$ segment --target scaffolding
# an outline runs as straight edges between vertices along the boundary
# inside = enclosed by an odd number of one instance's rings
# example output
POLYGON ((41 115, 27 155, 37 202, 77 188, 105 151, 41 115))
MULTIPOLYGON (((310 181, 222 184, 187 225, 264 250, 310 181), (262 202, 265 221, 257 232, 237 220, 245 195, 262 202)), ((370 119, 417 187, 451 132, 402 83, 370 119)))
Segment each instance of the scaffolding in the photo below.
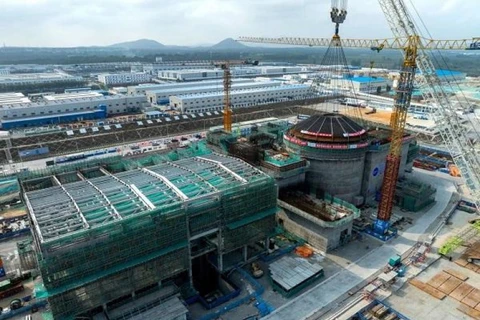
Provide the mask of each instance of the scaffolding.
POLYGON ((96 166, 89 168, 86 164, 72 172, 57 168, 49 169, 50 176, 42 176, 38 173, 32 173, 33 180, 22 180, 23 194, 32 221, 34 241, 38 256, 38 262, 45 289, 42 295, 48 297, 55 318, 66 319, 165 280, 186 273, 192 282, 191 276, 192 243, 204 238, 215 246, 217 260, 213 263, 220 272, 224 271, 222 256, 264 239, 274 232, 277 191, 275 182, 272 178, 239 159, 212 153, 201 146, 156 157, 154 161, 144 159, 111 161, 104 166, 96 166), (123 167, 115 173, 108 170, 110 166, 123 167), (65 179, 66 175, 77 178, 65 179))

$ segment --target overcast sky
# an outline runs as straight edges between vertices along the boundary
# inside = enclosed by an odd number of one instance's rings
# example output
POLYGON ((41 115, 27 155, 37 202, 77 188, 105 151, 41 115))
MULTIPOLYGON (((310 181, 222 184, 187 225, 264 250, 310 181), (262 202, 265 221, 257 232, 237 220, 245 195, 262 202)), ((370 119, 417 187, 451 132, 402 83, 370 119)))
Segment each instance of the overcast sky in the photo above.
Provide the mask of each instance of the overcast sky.
MULTIPOLYGON (((4 43, 8 46, 66 46, 105 45, 143 38, 153 39, 168 45, 194 45, 217 42, 228 37, 236 38, 240 36, 275 36, 330 37, 333 29, 329 16, 330 0, 0 0, 0 43, 4 43)), ((480 35, 480 20, 478 16, 480 5, 480 0, 405 0, 408 5, 413 1, 434 38, 443 39, 471 38, 480 35)), ((340 31, 343 38, 373 38, 390 37, 390 30, 376 0, 349 0, 347 20, 340 31)))

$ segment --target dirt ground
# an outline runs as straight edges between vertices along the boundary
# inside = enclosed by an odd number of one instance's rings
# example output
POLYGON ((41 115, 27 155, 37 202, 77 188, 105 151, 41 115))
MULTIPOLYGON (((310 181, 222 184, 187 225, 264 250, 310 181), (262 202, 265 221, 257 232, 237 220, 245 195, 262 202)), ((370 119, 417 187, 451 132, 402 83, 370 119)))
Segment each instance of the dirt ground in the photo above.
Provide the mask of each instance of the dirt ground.
POLYGON ((23 207, 19 208, 14 208, 5 210, 1 212, 0 213, 0 217, 5 218, 11 218, 21 216, 26 214, 26 209, 23 207))

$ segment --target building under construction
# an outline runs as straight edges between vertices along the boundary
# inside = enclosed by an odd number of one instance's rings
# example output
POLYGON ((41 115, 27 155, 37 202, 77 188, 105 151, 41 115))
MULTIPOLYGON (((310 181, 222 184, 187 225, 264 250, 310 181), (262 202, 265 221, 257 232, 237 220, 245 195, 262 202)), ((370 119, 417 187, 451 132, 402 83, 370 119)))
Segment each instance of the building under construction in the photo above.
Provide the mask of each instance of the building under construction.
MULTIPOLYGON (((336 113, 325 113, 313 116, 299 123, 287 131, 284 136, 284 142, 288 151, 298 154, 309 161, 310 167, 306 175, 306 183, 309 187, 311 193, 321 194, 325 192, 358 206, 367 203, 372 203, 377 199, 381 189, 385 168, 385 164, 390 144, 391 131, 383 129, 368 130, 347 116, 336 113)), ((413 136, 406 134, 403 139, 401 163, 399 176, 403 177, 406 170, 411 169, 419 149, 413 136)))
POLYGON ((185 296, 208 293, 209 287, 218 282, 221 274, 239 263, 248 261, 263 251, 269 235, 274 232, 277 194, 275 180, 254 167, 239 159, 209 152, 197 147, 187 157, 177 152, 167 156, 152 156, 149 161, 135 161, 125 165, 120 158, 114 163, 53 168, 40 173, 29 173, 30 177, 21 178, 23 197, 27 207, 44 288, 36 294, 41 297, 47 297, 55 319, 67 319, 108 309, 142 292, 154 290, 172 282, 181 289, 185 296))

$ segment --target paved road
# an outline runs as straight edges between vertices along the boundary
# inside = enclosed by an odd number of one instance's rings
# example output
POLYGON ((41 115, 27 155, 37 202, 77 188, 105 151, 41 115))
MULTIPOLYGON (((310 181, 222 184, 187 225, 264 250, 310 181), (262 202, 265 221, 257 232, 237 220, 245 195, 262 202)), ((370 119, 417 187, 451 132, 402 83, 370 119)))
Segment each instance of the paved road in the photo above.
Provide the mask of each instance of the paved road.
POLYGON ((345 269, 343 269, 330 278, 281 307, 264 319, 271 320, 291 320, 304 319, 312 315, 336 300, 341 296, 373 275, 380 269, 386 265, 388 258, 398 254, 401 255, 407 251, 417 242, 420 237, 429 227, 443 212, 446 208, 452 195, 456 190, 455 186, 452 182, 429 174, 421 171, 415 170, 415 177, 426 182, 432 183, 437 186, 436 202, 432 208, 431 208, 418 219, 416 223, 397 238, 379 247, 367 254, 345 269))

